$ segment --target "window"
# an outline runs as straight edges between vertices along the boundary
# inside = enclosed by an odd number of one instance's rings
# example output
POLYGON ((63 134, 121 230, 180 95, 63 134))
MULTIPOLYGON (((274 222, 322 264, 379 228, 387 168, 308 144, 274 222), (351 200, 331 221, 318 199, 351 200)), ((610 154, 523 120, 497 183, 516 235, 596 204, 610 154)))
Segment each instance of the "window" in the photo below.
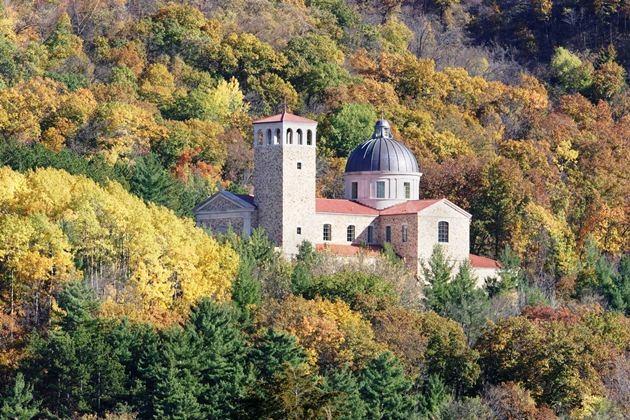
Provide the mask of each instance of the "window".
POLYGON ((370 244, 374 242, 374 237, 373 239, 374 233, 374 229, 372 225, 369 225, 367 231, 367 243, 370 244))
POLYGON ((449 226, 448 222, 444 221, 440 221, 438 224, 438 242, 444 243, 448 243, 449 241, 449 226))
POLYGON ((377 181, 376 186, 376 197, 379 198, 385 198, 385 182, 383 181, 377 181))
POLYGON ((301 235, 302 232, 301 227, 297 227, 297 234, 300 235, 301 235))
POLYGON ((331 241, 331 225, 329 224, 324 224, 323 227, 323 240, 326 241, 331 241))
POLYGON ((391 226, 386 226, 385 229, 385 242, 391 242, 392 240, 392 231, 391 226))
POLYGON ((401 231, 402 242, 407 242, 408 240, 408 229, 407 225, 403 225, 401 231))
POLYGON ((408 182, 404 182, 404 191, 405 197, 406 199, 410 199, 411 191, 411 184, 408 182))
POLYGON ((280 129, 276 129, 276 132, 274 140, 274 144, 278 144, 280 143, 281 135, 281 131, 280 129))
POLYGON ((347 228, 347 241, 349 242, 353 242, 355 239, 355 226, 353 225, 349 225, 347 228))
POLYGON ((299 129, 296 131, 297 137, 297 143, 298 145, 302 145, 303 143, 303 133, 301 129, 299 129))
POLYGON ((286 144, 293 144, 293 132, 291 128, 287 129, 286 138, 286 144))
POLYGON ((307 130, 307 145, 312 145, 313 141, 313 137, 312 132, 311 130, 307 130))
POLYGON ((267 132, 267 144, 270 145, 272 144, 272 133, 271 129, 268 129, 267 132))
POLYGON ((262 130, 259 130, 257 136, 257 144, 259 145, 263 145, 264 141, 264 135, 262 130))
POLYGON ((351 185, 351 199, 357 199, 358 197, 358 182, 352 182, 351 185))
POLYGON ((297 169, 300 170, 302 169, 302 164, 301 162, 297 162, 297 169))

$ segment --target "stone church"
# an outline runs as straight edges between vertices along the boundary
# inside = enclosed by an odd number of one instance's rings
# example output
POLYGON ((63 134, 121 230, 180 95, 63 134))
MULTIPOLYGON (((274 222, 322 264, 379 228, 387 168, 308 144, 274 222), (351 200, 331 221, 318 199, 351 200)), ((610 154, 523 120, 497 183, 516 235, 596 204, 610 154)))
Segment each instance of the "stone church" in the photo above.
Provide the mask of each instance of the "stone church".
POLYGON ((226 191, 217 192, 194 209, 196 223, 215 232, 224 232, 229 228, 248 236, 255 227, 262 227, 287 257, 294 257, 302 241, 310 241, 319 249, 347 258, 363 253, 369 256, 389 242, 408 267, 418 273, 422 262, 429 258, 435 245, 440 243, 453 263, 470 262, 479 280, 495 275, 498 265, 496 261, 469 253, 469 234, 471 215, 447 199, 420 199, 420 182, 422 174, 416 158, 408 148, 393 138, 389 123, 382 119, 377 121, 371 138, 355 148, 348 157, 344 175, 344 199, 316 198, 316 121, 285 112, 253 122, 254 140, 254 195, 239 195, 226 191))

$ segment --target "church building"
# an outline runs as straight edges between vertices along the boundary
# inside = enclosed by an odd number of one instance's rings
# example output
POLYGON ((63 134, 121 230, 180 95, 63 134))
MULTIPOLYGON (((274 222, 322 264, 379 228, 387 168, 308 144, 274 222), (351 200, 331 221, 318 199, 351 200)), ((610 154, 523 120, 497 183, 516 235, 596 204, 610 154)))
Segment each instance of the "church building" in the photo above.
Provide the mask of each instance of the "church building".
POLYGON ((288 258, 295 256, 302 241, 310 241, 320 250, 325 250, 344 258, 373 253, 388 242, 409 268, 420 274, 421 263, 429 258, 435 245, 440 243, 451 261, 457 265, 469 260, 479 280, 496 275, 498 265, 496 261, 469 253, 471 214, 446 199, 420 199, 420 182, 422 174, 416 158, 408 148, 393 138, 389 123, 383 119, 377 121, 371 138, 358 146, 350 153, 345 167, 343 199, 316 198, 316 121, 285 112, 255 121, 253 125, 254 137, 254 195, 240 195, 222 190, 197 206, 194 211, 196 223, 215 232, 225 232, 230 227, 235 231, 248 236, 255 227, 263 227, 270 238, 288 258))

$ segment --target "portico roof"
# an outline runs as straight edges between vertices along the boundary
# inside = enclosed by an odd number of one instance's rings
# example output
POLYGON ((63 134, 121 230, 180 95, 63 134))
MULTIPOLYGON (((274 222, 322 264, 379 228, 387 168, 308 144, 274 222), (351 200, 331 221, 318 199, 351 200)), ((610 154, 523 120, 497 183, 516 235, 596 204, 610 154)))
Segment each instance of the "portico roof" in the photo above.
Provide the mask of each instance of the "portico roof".
POLYGON ((289 113, 285 111, 279 114, 267 117, 254 121, 253 124, 273 123, 282 122, 307 123, 315 124, 318 122, 306 118, 289 113))

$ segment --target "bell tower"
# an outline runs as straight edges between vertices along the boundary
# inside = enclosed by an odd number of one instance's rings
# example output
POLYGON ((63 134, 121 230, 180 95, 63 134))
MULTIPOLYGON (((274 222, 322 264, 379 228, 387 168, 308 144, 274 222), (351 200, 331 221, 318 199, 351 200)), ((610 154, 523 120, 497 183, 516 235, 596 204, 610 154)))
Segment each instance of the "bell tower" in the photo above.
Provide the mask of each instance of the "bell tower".
POLYGON ((316 134, 317 122, 285 112, 253 122, 254 140, 254 201, 258 210, 258 226, 263 227, 272 241, 288 256, 297 254, 299 244, 305 240, 313 242, 316 237, 314 218, 315 214, 316 154, 316 134))

